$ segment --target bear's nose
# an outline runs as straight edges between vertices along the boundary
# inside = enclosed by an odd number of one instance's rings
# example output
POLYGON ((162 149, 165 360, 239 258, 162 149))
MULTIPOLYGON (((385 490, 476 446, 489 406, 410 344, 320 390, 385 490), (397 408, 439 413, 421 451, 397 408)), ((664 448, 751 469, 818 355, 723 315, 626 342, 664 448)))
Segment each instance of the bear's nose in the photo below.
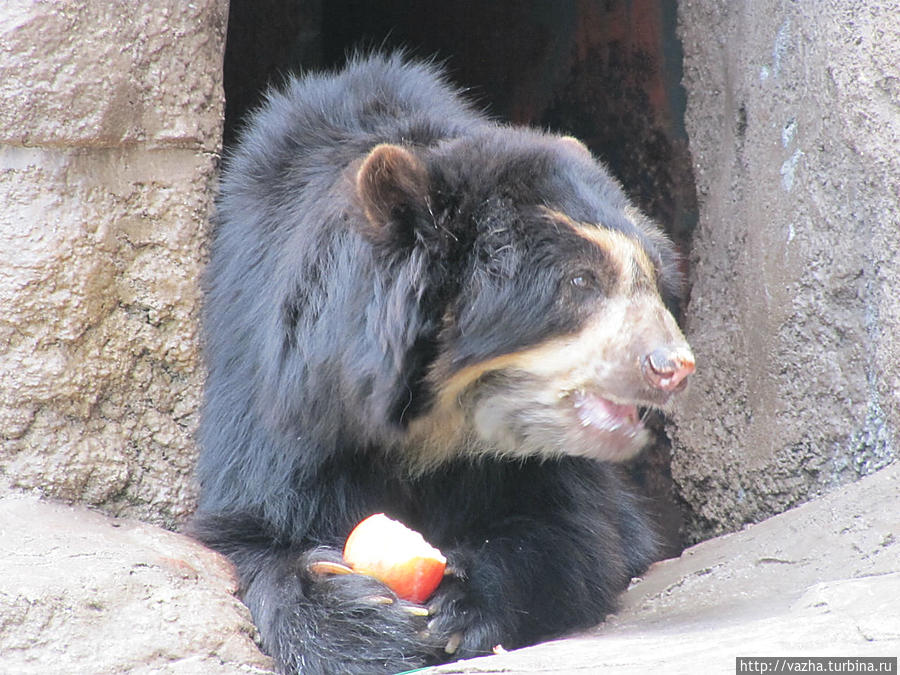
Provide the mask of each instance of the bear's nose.
POLYGON ((642 363, 642 370, 647 381, 654 387, 669 392, 676 390, 695 369, 694 355, 686 346, 665 346, 655 349, 645 356, 642 363))

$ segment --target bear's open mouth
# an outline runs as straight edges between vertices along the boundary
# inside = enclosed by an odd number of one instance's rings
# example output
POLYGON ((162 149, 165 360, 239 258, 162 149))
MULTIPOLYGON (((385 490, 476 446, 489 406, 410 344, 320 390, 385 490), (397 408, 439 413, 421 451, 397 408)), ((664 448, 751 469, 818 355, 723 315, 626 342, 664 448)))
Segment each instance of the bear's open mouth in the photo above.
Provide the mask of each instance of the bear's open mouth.
POLYGON ((637 405, 617 403, 594 392, 583 390, 577 390, 571 394, 572 404, 582 427, 595 429, 602 432, 623 434, 627 436, 635 436, 643 430, 643 424, 637 405))

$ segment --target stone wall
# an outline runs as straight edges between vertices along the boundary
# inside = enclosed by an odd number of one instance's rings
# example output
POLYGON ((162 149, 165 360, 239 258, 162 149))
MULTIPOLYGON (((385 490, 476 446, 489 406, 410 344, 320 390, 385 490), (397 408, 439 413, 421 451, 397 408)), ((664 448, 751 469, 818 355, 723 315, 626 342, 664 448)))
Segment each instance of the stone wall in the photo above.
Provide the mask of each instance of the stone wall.
POLYGON ((694 540, 765 518, 813 495, 859 478, 896 459, 900 440, 900 68, 900 3, 890 0, 861 3, 832 0, 733 2, 686 0, 679 4, 679 26, 683 43, 685 83, 688 94, 687 124, 698 191, 700 219, 694 238, 687 333, 699 362, 696 378, 669 430, 673 440, 673 477, 695 515, 690 534, 694 540))
POLYGON ((221 69, 228 1, 137 3, 80 0, 6 1, 0 22, 0 265, 0 485, 39 489, 43 494, 103 507, 107 511, 172 526, 183 520, 192 503, 193 436, 202 381, 198 350, 199 277, 202 265, 222 124, 221 69))
MULTIPOLYGON (((686 124, 696 175, 701 220, 695 233, 687 330, 699 360, 697 376, 668 429, 673 441, 673 477, 693 516, 689 535, 694 540, 756 521, 893 461, 900 439, 900 193, 900 106, 898 0, 728 2, 685 0, 678 5, 688 103, 686 124)), ((0 274, 0 488, 17 487, 174 527, 192 508, 193 437, 202 382, 197 329, 199 287, 222 120, 222 59, 228 1, 148 3, 10 0, 0 18, 0 274)), ((593 37, 612 19, 586 11, 574 25, 593 37)))

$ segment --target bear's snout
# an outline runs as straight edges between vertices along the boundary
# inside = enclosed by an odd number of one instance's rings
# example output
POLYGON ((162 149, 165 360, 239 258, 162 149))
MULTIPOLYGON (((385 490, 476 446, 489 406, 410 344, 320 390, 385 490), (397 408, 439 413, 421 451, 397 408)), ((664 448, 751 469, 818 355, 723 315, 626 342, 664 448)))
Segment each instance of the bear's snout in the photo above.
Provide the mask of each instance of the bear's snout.
POLYGON ((655 388, 668 392, 673 392, 685 384, 687 378, 695 369, 695 362, 693 354, 688 347, 667 345, 654 349, 642 359, 642 371, 647 381, 655 388))

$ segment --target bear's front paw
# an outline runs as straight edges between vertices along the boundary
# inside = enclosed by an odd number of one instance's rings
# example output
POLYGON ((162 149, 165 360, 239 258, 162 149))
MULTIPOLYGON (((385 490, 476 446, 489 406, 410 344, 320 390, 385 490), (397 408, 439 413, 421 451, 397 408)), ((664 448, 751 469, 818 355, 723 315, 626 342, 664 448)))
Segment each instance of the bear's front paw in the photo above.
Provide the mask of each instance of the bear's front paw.
MULTIPOLYGON (((430 613, 427 607, 400 599, 387 587, 378 587, 376 592, 370 595, 365 595, 359 598, 361 603, 376 606, 386 606, 395 604, 409 615, 420 617, 427 617, 430 613)), ((307 562, 306 567, 306 573, 313 578, 317 584, 334 583, 333 577, 357 574, 352 568, 342 562, 336 562, 330 559, 320 559, 307 562)), ((356 585, 364 583, 371 584, 369 581, 361 580, 357 577, 352 577, 347 583, 356 585)))
POLYGON ((425 606, 403 600, 387 586, 373 577, 363 574, 358 574, 344 562, 336 551, 322 548, 310 552, 303 556, 302 565, 304 575, 319 592, 331 593, 358 601, 361 606, 382 607, 391 606, 413 617, 428 617, 429 611, 425 606))
POLYGON ((304 630, 314 632, 317 644, 336 658, 341 657, 342 663, 359 662, 359 666, 346 672, 366 672, 365 667, 372 668, 367 672, 382 672, 382 667, 374 668, 374 662, 389 663, 396 671, 415 668, 442 660, 441 646, 431 640, 427 627, 429 613, 427 608, 401 599, 389 588, 375 578, 354 572, 342 562, 339 552, 328 549, 317 549, 300 556, 297 572, 303 581, 305 601, 317 614, 308 618, 304 630))
POLYGON ((492 653, 493 649, 502 643, 502 632, 499 622, 474 599, 470 597, 471 589, 464 578, 451 576, 446 578, 428 605, 429 618, 427 630, 431 640, 439 645, 447 656, 455 659, 473 657, 492 653))

